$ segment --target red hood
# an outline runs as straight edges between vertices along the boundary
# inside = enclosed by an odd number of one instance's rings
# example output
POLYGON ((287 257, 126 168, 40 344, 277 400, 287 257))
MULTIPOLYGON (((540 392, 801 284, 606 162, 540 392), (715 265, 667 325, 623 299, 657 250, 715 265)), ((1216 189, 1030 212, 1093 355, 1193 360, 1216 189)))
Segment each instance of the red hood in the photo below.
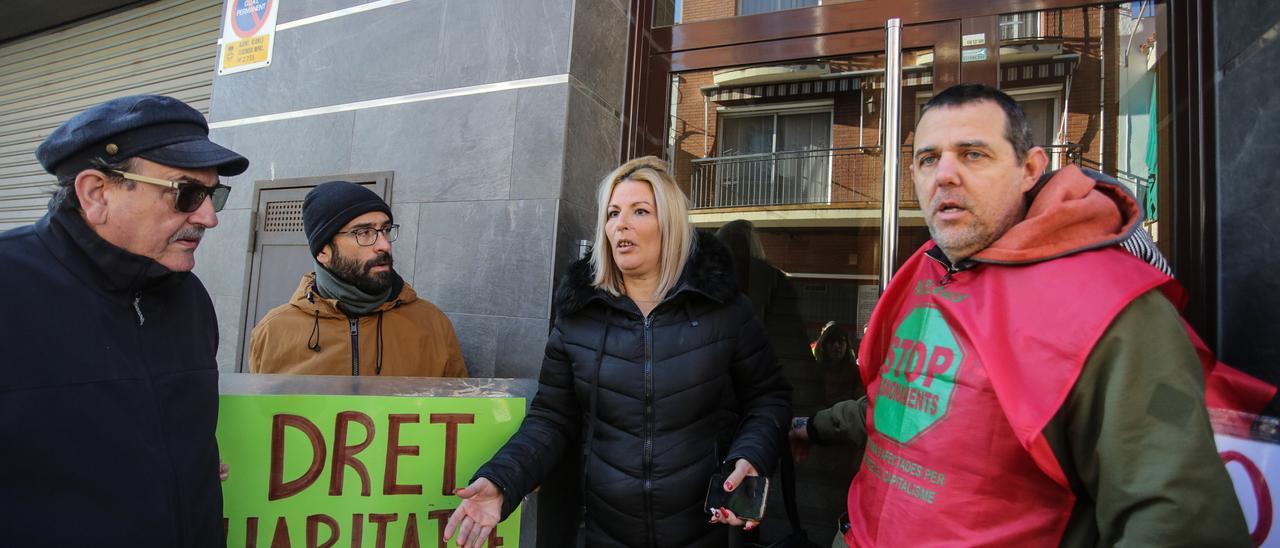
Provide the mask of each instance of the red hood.
POLYGON ((1010 229, 994 243, 972 257, 974 261, 994 263, 1026 263, 1037 262, 1118 243, 1130 235, 1141 219, 1140 209, 1135 199, 1120 184, 1102 177, 1094 178, 1072 164, 1051 175, 1047 181, 1041 181, 1030 194, 1034 196, 1024 219, 1010 229))

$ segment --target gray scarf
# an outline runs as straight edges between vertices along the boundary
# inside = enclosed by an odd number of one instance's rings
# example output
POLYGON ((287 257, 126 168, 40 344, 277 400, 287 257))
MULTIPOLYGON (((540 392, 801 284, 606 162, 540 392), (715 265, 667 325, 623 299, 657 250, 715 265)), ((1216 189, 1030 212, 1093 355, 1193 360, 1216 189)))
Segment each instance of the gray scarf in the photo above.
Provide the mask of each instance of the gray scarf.
POLYGON ((315 279, 315 290, 322 298, 339 300, 339 308, 348 315, 367 315, 373 313, 389 299, 392 287, 375 296, 364 292, 355 286, 339 279, 316 261, 314 265, 315 279))

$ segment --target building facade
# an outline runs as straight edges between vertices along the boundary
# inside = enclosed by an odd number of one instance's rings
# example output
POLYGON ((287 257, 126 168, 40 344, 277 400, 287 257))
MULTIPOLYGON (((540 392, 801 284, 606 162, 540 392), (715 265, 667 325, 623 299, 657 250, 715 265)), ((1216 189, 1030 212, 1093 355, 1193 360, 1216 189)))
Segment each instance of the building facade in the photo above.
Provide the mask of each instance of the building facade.
MULTIPOLYGON (((536 378, 557 277, 584 250, 595 226, 593 190, 601 177, 624 159, 651 153, 668 159, 692 204, 691 222, 708 232, 740 219, 752 222, 752 254, 782 273, 781 282, 750 294, 766 301, 767 322, 802 415, 849 395, 851 372, 816 360, 818 335, 828 323, 855 347, 885 275, 928 238, 906 165, 919 108, 936 92, 958 82, 996 85, 1021 103, 1055 167, 1074 163, 1115 176, 1134 192, 1148 217, 1144 223, 1190 293, 1186 315, 1226 363, 1280 384, 1280 342, 1270 310, 1280 306, 1280 290, 1266 273, 1280 267, 1279 194, 1268 184, 1280 158, 1273 135, 1280 120, 1275 81, 1280 4, 1272 2, 1029 0, 284 0, 280 5, 272 63, 263 69, 220 75, 214 69, 225 5, 219 0, 78 0, 53 4, 5 4, 0 15, 15 23, 0 32, 0 231, 33 222, 43 214, 52 182, 31 156, 37 144, 64 119, 109 97, 158 92, 186 100, 208 115, 215 139, 252 159, 250 171, 226 181, 235 191, 197 255, 197 272, 213 296, 220 323, 219 367, 226 372, 244 371, 246 336, 264 312, 285 301, 310 265, 301 231, 300 200, 309 187, 326 180, 345 179, 367 184, 391 203, 401 236, 394 246, 397 271, 452 318, 472 376, 536 378), (897 20, 902 55, 895 63, 886 57, 890 20, 897 20), (898 101, 886 101, 886 82, 897 81, 895 64, 902 66, 898 101), (895 125, 901 138, 885 144, 895 125)), ((810 531, 830 537, 852 469, 848 455, 829 451, 801 466, 802 511, 810 531)))

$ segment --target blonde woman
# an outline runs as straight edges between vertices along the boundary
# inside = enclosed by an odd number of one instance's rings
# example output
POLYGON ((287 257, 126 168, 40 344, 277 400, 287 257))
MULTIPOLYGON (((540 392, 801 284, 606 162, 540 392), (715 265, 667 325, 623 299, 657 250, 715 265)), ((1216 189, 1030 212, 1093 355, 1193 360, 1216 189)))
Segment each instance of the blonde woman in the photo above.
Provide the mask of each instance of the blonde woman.
POLYGON ((564 451, 580 451, 583 457, 586 546, 722 547, 728 544, 727 528, 717 524, 745 525, 729 511, 708 512, 702 507, 709 479, 720 468, 733 470, 724 487, 732 491, 748 475, 769 475, 775 463, 790 415, 790 388, 782 378, 763 327, 755 317, 749 300, 738 291, 730 254, 711 236, 697 236, 687 221, 687 201, 661 160, 650 156, 625 163, 603 179, 598 195, 598 219, 593 256, 573 264, 554 295, 555 322, 547 343, 538 392, 519 431, 477 474, 471 485, 457 493, 462 499, 444 532, 463 546, 480 546, 499 521, 506 518, 529 492, 541 484, 564 451))

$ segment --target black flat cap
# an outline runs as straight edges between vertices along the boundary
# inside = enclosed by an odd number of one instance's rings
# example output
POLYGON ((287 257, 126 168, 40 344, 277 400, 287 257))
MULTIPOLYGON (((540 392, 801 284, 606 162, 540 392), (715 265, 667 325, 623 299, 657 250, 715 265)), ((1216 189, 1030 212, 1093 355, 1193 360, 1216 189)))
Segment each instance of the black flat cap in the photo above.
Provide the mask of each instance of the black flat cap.
POLYGON ((73 175, 90 167, 93 160, 114 163, 138 156, 173 168, 216 168, 219 175, 232 176, 244 172, 250 164, 246 158, 209 140, 207 122, 202 114, 182 101, 170 97, 153 95, 137 95, 119 98, 91 107, 68 120, 51 133, 38 147, 35 154, 38 160, 47 171, 58 176, 73 175))

